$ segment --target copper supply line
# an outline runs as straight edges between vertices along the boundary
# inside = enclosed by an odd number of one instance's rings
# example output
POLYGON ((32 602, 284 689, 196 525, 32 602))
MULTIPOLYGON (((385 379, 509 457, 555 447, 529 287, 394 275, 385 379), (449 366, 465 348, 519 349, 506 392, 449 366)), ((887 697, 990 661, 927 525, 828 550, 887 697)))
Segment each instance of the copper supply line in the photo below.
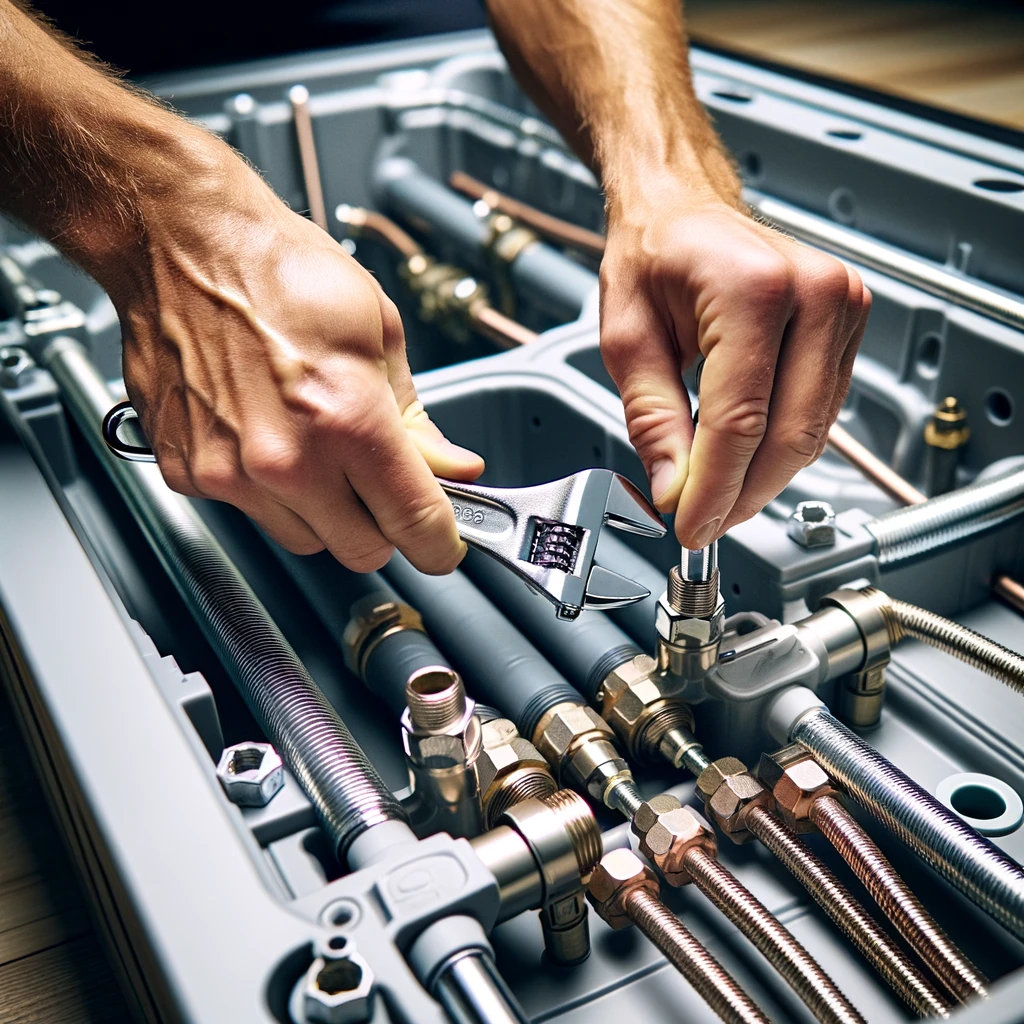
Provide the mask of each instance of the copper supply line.
POLYGON ((295 85, 288 91, 288 98, 291 105, 300 159, 300 163, 311 220, 325 231, 329 231, 325 200, 322 185, 312 120, 309 109, 309 91, 304 85, 295 85))
POLYGON ((810 811, 810 820, 837 850, 899 933, 955 998, 962 1002, 973 996, 987 997, 987 980, 949 938, 911 891, 876 844, 837 798, 824 794, 813 801, 810 811))
POLYGON ((717 1015, 727 1024, 770 1024, 768 1019, 738 984, 660 899, 650 891, 637 887, 625 897, 624 908, 630 919, 686 980, 717 1015))
MULTIPOLYGON (((342 204, 336 212, 338 219, 353 229, 353 233, 372 238, 389 246, 402 257, 410 271, 416 272, 416 260, 424 261, 422 266, 426 266, 427 257, 419 243, 394 221, 382 213, 364 208, 350 206, 342 204)), ((532 343, 538 337, 537 333, 505 315, 486 302, 477 301, 468 310, 473 327, 483 336, 504 348, 515 348, 532 343)))
POLYGON ((735 876, 702 848, 694 847, 687 851, 682 861, 685 870, 695 884, 764 956, 822 1024, 865 1024, 864 1018, 847 999, 808 951, 735 876))
POLYGON ((900 997, 921 1017, 949 1017, 949 1006, 932 984, 902 950, 892 942, 860 904, 820 860, 774 812, 762 807, 754 807, 747 813, 746 826, 783 864, 799 881, 839 928, 900 997))

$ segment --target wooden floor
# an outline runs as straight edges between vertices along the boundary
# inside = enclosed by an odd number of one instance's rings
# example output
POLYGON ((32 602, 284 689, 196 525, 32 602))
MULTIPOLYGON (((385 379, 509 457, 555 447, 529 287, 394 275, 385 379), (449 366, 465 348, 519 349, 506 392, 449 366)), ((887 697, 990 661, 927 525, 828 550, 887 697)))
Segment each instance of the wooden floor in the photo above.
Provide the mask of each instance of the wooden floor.
POLYGON ((95 935, 71 865, 14 722, 8 701, 0 686, 0 1024, 127 1024, 131 1019, 95 935))
POLYGON ((694 39, 830 77, 843 79, 983 120, 1024 130, 1024 4, 995 4, 908 0, 684 0, 689 28, 694 39))

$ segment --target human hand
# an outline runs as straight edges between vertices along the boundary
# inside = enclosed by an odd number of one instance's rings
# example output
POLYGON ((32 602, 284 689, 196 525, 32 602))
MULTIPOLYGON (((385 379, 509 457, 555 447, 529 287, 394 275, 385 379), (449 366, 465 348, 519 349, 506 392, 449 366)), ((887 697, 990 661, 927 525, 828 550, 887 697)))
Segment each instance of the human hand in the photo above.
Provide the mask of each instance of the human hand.
POLYGON ((676 536, 685 547, 702 548, 758 511, 784 488, 797 471, 819 457, 845 397, 872 298, 855 270, 756 222, 716 196, 686 197, 677 181, 645 189, 642 198, 609 210, 606 253, 601 268, 601 346, 603 359, 622 396, 630 436, 648 472, 655 503, 662 513, 675 512, 676 536), (699 426, 695 432, 681 371, 703 355, 699 426))
POLYGON ((113 250, 97 275, 114 300, 123 330, 125 383, 168 485, 184 494, 222 500, 238 506, 284 547, 298 554, 326 549, 350 569, 363 572, 379 569, 397 546, 417 568, 429 573, 451 572, 464 554, 451 506, 434 475, 472 481, 484 468, 480 457, 445 440, 417 399, 406 356, 403 329, 397 310, 373 278, 322 230, 286 208, 250 169, 218 142, 200 143, 199 166, 158 195, 139 198, 144 235, 140 251, 113 250))

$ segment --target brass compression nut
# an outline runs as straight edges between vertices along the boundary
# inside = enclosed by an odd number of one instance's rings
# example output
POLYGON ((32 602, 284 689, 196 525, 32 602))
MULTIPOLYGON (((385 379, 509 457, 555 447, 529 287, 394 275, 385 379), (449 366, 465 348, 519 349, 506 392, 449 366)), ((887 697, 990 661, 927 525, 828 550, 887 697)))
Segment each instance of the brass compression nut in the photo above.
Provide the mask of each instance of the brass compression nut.
POLYGON ((349 620, 343 633, 343 648, 346 667, 360 678, 364 678, 365 665, 370 655, 382 640, 399 631, 410 629, 425 632, 422 619, 418 612, 408 605, 382 594, 376 595, 371 594, 359 599, 351 606, 349 620))
POLYGON ((533 737, 535 745, 551 766, 560 784, 571 783, 584 788, 595 800, 603 800, 611 779, 629 773, 629 767, 615 746, 613 730, 594 710, 584 704, 568 701, 557 704, 545 713, 538 724, 533 737))
POLYGON ((924 429, 924 439, 927 446, 947 450, 955 450, 965 445, 971 436, 967 421, 967 413, 954 396, 948 396, 936 408, 924 429))
POLYGON ((482 749, 476 763, 476 769, 485 819, 485 828, 493 828, 506 809, 523 800, 531 797, 542 799, 556 791, 556 783, 547 763, 534 745, 519 734, 513 722, 507 719, 497 718, 482 724, 482 749))
POLYGON ((736 757, 723 757, 711 763, 697 779, 697 790, 703 798, 708 816, 736 843, 742 843, 752 839, 752 834, 746 829, 746 816, 752 807, 770 805, 772 796, 736 757))
POLYGON ((692 879, 685 866, 686 855, 692 849, 699 848, 712 857, 717 856, 717 843, 713 829, 704 818, 688 807, 682 807, 679 801, 669 794, 663 794, 644 802, 634 814, 631 825, 632 832, 638 837, 640 852, 659 868, 671 886, 678 887, 688 884, 692 879))
POLYGON ((629 894, 637 889, 643 889, 653 896, 658 896, 660 889, 656 875, 630 849, 616 849, 604 855, 590 879, 587 897, 601 918, 613 929, 621 929, 632 923, 626 905, 629 894))
POLYGON ((601 704, 601 715, 625 744, 630 757, 640 761, 658 762, 662 754, 659 747, 662 739, 669 730, 680 726, 692 732, 694 726, 694 718, 688 704, 676 697, 665 694, 657 663, 649 655, 640 654, 614 668, 604 679, 596 695, 601 704))
POLYGON ((762 783, 771 791, 778 813, 788 825, 798 832, 808 832, 816 830, 810 821, 811 808, 817 798, 825 796, 839 796, 828 775, 807 750, 796 743, 771 753, 762 753, 757 770, 757 774, 762 783))

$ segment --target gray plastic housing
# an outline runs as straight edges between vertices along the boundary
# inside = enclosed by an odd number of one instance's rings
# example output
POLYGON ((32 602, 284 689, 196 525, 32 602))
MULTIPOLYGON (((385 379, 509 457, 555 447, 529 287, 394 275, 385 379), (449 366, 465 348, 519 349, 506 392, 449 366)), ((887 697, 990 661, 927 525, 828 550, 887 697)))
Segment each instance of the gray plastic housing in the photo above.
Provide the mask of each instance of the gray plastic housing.
MULTIPOLYGON (((293 778, 266 808, 243 811, 227 802, 213 774, 220 743, 259 738, 94 460, 75 441, 47 374, 40 371, 4 398, 0 427, 0 597, 3 675, 140 1019, 220 1024, 225 1020, 288 1021, 288 1000, 317 940, 352 924, 353 878, 343 878, 293 778)), ((309 86, 328 204, 373 202, 378 158, 404 154, 439 181, 458 168, 589 227, 600 227, 601 199, 592 179, 522 99, 486 33, 472 34, 197 74, 155 84, 159 92, 239 146, 294 208, 306 206, 284 91, 298 80, 309 86), (481 103, 505 107, 516 130, 478 113, 481 103), (243 90, 257 101, 245 116, 231 99, 243 90)), ((1021 196, 980 188, 973 182, 1021 176, 1024 160, 1016 150, 699 51, 694 58, 696 86, 757 188, 823 214, 840 214, 871 234, 937 260, 969 254, 968 273, 1022 291, 1021 196)), ((600 464, 642 482, 643 471, 627 440, 621 405, 600 363, 595 303, 589 301, 579 322, 552 330, 528 349, 432 370, 416 378, 421 395, 448 436, 484 454, 489 484, 527 485, 600 464)), ((975 437, 964 454, 964 477, 1024 449, 1020 417, 1000 425, 985 412, 993 389, 1013 394, 1024 378, 1024 342, 1018 333, 866 271, 876 301, 843 422, 911 479, 920 479, 924 416, 952 388, 968 408, 975 437)), ((929 790, 961 770, 987 773, 1024 792, 1024 704, 1000 684, 929 649, 908 643, 895 652, 884 716, 870 741, 929 790)), ((592 923, 595 953, 574 971, 546 964, 536 914, 523 914, 492 931, 499 967, 533 1020, 611 1022, 626 1013, 654 1021, 711 1021, 710 1011, 641 936, 592 923)), ((789 622, 835 585, 878 576, 858 522, 891 504, 845 465, 828 456, 801 474, 780 501, 780 510, 805 497, 828 498, 840 513, 840 541, 830 552, 806 552, 790 540, 779 517, 765 512, 733 532, 722 547, 723 586, 730 611, 753 610, 789 622)), ((393 789, 406 786, 396 718, 344 670, 339 635, 312 612, 309 593, 290 580, 250 524, 228 507, 200 503, 201 511, 393 789)), ((1017 650, 1024 646, 1022 620, 987 594, 993 570, 1022 574, 1022 530, 1016 526, 878 581, 886 590, 949 614, 1017 650)), ((722 858, 809 948, 873 1023, 911 1017, 763 848, 723 846, 722 858)), ((869 828, 938 920, 996 983, 992 1002, 956 1012, 955 1020, 1005 1024, 1020 1019, 1024 950, 872 823, 869 828)), ((806 1010, 701 895, 689 889, 668 896, 685 921, 776 1021, 807 1021, 806 1010)), ((119 330, 107 297, 43 245, 11 227, 6 251, 87 312, 86 337, 110 378, 118 376, 119 330)), ((713 756, 758 746, 757 703, 735 712, 711 702, 698 709, 698 729, 713 756)), ((441 1019, 389 941, 368 930, 360 952, 410 1000, 416 1024, 441 1019)), ((448 344, 407 314, 413 365, 437 367, 482 351, 448 344)), ((670 539, 633 545, 663 573, 679 552, 670 539)), ((522 318, 547 327, 551 312, 519 294, 522 318)), ((1016 859, 1024 858, 1024 837, 1017 831, 996 840, 1016 859)), ((370 251, 390 292, 401 295, 393 267, 370 251)), ((654 772, 640 780, 650 794, 681 780, 654 772)), ((814 838, 816 850, 843 876, 839 861, 814 838)), ((479 259, 448 244, 446 259, 479 259)), ((396 1019, 379 999, 374 1021, 396 1019)))

